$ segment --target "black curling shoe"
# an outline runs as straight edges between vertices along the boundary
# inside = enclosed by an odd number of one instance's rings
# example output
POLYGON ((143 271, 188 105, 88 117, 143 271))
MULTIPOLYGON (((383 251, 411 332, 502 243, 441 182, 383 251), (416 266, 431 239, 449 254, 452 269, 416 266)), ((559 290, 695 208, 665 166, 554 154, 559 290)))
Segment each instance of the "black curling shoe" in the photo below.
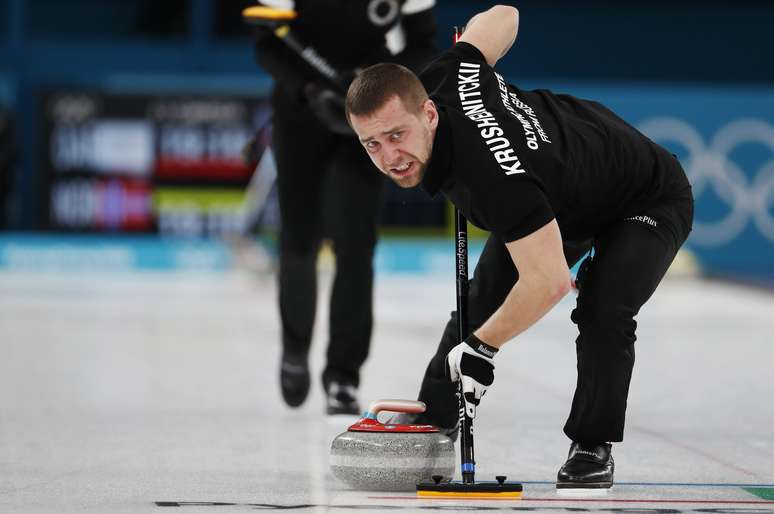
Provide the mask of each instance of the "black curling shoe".
POLYGON ((347 415, 357 415, 362 413, 357 398, 357 390, 355 386, 349 383, 336 381, 332 381, 325 386, 326 394, 326 411, 328 415, 336 415, 340 414, 347 415))
POLYGON ((310 377, 308 365, 308 360, 306 355, 298 356, 287 353, 283 353, 280 371, 280 379, 282 395, 284 400, 289 407, 297 407, 304 403, 310 388, 310 377))
POLYGON ((556 485, 557 490, 574 490, 580 492, 584 490, 596 490, 602 492, 611 488, 613 484, 614 468, 614 462, 611 452, 611 444, 607 443, 593 444, 585 444, 573 442, 570 447, 568 458, 558 473, 556 485))

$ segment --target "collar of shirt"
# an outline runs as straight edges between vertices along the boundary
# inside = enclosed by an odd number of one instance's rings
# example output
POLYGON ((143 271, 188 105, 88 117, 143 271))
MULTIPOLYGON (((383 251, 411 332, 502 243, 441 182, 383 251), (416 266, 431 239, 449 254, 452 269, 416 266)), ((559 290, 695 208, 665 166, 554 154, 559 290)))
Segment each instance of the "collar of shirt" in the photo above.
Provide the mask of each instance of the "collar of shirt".
POLYGON ((438 106, 438 111, 439 119, 433 143, 432 154, 424 177, 421 183, 421 186, 432 198, 438 193, 446 179, 450 175, 452 151, 451 131, 447 114, 443 107, 438 106))

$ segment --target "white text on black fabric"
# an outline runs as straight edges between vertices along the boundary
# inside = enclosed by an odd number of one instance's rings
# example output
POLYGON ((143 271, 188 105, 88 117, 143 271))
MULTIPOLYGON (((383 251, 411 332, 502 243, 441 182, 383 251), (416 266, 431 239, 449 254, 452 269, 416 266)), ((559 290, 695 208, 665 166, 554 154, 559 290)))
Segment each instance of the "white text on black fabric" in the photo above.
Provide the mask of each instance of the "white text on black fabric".
POLYGON ((506 175, 518 174, 525 172, 509 140, 503 136, 504 132, 493 115, 485 109, 482 98, 479 76, 480 72, 480 64, 461 62, 458 73, 458 91, 464 114, 476 124, 485 143, 506 175))
POLYGON ((508 89, 504 79, 500 74, 495 72, 499 87, 502 102, 507 111, 519 121, 524 129, 527 147, 533 150, 539 150, 539 145, 537 141, 536 131, 541 140, 547 143, 551 142, 532 108, 520 100, 517 95, 508 89), (529 118, 528 119, 517 111, 514 106, 522 110, 529 118))

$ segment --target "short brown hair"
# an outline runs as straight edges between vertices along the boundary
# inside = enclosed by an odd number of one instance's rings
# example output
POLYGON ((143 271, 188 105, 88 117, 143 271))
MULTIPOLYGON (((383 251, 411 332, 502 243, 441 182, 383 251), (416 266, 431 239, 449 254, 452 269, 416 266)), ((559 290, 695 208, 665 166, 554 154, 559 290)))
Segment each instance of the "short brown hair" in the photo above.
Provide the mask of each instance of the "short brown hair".
POLYGON ((428 95, 424 87, 416 75, 406 67, 392 63, 380 63, 367 68, 358 75, 351 84, 346 95, 345 109, 347 120, 350 121, 350 115, 362 116, 374 113, 394 96, 399 97, 407 111, 416 113, 420 112, 423 104, 428 99, 428 95))

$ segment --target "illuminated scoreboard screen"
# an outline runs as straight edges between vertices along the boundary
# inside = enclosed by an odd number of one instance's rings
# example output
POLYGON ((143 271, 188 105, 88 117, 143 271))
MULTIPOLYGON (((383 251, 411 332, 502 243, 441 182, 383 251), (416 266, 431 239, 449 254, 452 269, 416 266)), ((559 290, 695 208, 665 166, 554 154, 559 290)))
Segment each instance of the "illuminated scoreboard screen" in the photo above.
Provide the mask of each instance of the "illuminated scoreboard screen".
POLYGON ((152 233, 175 236, 216 237, 244 231, 248 213, 253 206, 248 205, 246 190, 257 164, 267 152, 270 136, 270 110, 267 100, 259 97, 117 94, 77 91, 56 91, 44 94, 44 170, 47 180, 48 228, 66 231, 152 233), (241 154, 246 142, 257 134, 256 163, 245 165, 241 154))
MULTIPOLYGON (((271 134, 271 110, 267 98, 223 95, 189 96, 154 94, 115 94, 93 91, 60 90, 46 93, 43 97, 45 199, 47 228, 60 231, 102 233, 154 233, 171 236, 196 237, 220 237, 249 232, 257 224, 277 228, 279 217, 275 194, 270 188, 276 171, 269 146, 271 134), (242 154, 244 144, 255 135, 256 143, 251 165, 244 164, 242 154)), ((386 180, 380 225, 407 232, 417 229, 443 232, 451 219, 445 209, 445 201, 440 195, 433 200, 420 190, 404 190, 386 180)))

